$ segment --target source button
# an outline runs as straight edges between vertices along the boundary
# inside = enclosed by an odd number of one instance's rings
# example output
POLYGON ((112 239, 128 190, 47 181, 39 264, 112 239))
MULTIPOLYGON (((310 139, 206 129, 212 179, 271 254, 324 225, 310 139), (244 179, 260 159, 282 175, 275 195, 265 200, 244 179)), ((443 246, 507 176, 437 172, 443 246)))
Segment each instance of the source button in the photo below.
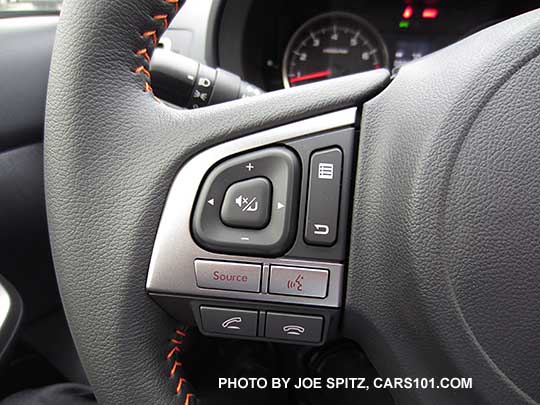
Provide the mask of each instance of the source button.
POLYGON ((206 260, 195 260, 195 271, 197 286, 203 288, 252 292, 260 292, 261 268, 263 267, 259 264, 253 264, 229 262, 212 261, 206 260))

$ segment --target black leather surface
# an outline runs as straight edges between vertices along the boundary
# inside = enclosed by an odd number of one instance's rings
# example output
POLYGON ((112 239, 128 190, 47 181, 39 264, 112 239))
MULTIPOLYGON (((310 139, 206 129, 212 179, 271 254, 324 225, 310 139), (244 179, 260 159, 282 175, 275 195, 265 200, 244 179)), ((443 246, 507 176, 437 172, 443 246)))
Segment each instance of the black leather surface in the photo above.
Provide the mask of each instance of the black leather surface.
POLYGON ((169 185, 180 166, 193 154, 210 145, 290 121, 358 104, 382 88, 388 80, 388 72, 381 71, 359 75, 193 111, 177 111, 156 102, 150 93, 144 92, 144 75, 132 73, 142 60, 133 53, 147 44, 140 34, 157 26, 150 16, 165 12, 170 13, 174 7, 161 0, 129 2, 114 0, 67 0, 64 4, 53 56, 48 96, 45 145, 46 193, 49 222, 54 260, 67 317, 85 368, 101 403, 178 403, 174 393, 176 381, 169 378, 165 357, 169 339, 174 333, 174 322, 145 294, 145 283, 154 237, 169 185))
POLYGON ((375 366, 384 376, 433 377, 473 377, 473 390, 396 390, 392 392, 399 404, 531 404, 540 402, 540 305, 540 203, 540 121, 537 116, 540 109, 540 10, 505 22, 404 67, 389 87, 364 107, 359 167, 354 206, 353 229, 344 326, 347 334, 360 341, 375 366))

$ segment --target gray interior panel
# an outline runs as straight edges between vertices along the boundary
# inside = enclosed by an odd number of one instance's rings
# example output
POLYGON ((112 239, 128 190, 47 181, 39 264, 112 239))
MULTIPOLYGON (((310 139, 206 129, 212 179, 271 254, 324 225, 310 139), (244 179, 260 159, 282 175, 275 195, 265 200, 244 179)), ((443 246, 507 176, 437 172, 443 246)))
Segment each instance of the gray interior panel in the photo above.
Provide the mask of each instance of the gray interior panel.
POLYGON ((0 19, 0 53, 2 60, 2 83, 0 87, 0 98, 2 105, 0 109, 0 151, 21 145, 39 141, 42 139, 47 84, 49 73, 49 68, 58 16, 38 17, 10 18, 0 19))

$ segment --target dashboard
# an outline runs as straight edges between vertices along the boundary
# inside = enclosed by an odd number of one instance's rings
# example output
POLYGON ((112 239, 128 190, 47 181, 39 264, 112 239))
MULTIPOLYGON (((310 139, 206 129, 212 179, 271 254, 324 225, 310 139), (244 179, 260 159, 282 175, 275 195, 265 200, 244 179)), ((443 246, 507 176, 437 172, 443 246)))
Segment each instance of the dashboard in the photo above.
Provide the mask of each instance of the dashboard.
POLYGON ((398 1, 394 0, 310 0, 292 1, 278 0, 271 2, 253 1, 227 1, 223 6, 217 41, 217 65, 237 74, 267 91, 296 86, 367 70, 385 68, 395 73, 404 64, 438 50, 490 25, 536 8, 540 5, 539 0, 481 0, 477 1, 447 0, 398 1))

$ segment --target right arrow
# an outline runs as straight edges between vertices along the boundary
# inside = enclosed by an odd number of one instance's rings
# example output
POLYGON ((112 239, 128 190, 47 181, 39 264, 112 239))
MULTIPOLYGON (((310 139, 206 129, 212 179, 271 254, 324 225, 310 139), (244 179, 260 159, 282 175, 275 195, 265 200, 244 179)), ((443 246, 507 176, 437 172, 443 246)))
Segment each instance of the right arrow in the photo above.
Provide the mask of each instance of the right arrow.
POLYGON ((280 202, 277 203, 277 208, 278 210, 283 208, 286 206, 280 202))

